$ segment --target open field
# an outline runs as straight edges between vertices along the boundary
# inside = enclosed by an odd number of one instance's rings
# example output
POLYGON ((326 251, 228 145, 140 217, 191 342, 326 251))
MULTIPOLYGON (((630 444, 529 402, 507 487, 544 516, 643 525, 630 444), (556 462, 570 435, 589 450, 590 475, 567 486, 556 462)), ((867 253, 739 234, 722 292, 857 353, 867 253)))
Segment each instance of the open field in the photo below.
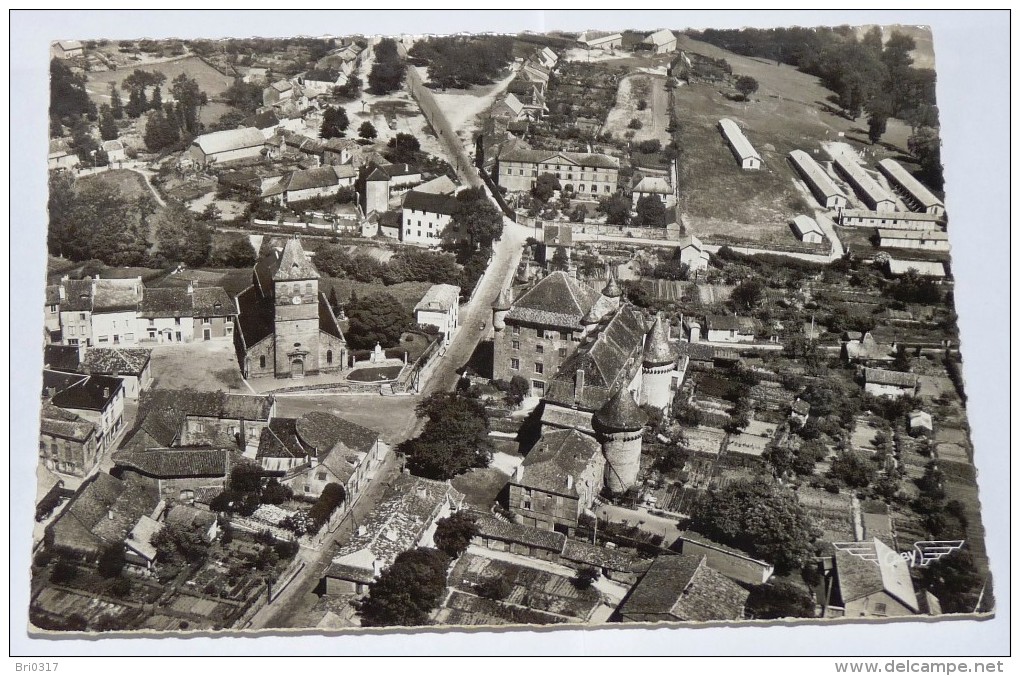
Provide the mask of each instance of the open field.
MULTIPOLYGON (((223 75, 197 57, 188 57, 183 59, 134 67, 129 66, 113 71, 89 73, 86 88, 92 100, 98 105, 110 102, 109 84, 115 81, 119 87, 122 81, 136 69, 150 72, 155 71, 162 72, 167 78, 161 88, 164 102, 171 100, 170 87, 174 78, 181 74, 185 74, 197 81, 200 89, 208 95, 211 102, 201 109, 200 120, 207 125, 215 122, 231 108, 225 104, 212 101, 230 87, 233 81, 230 77, 223 75)), ((122 101, 127 101, 126 92, 121 91, 122 101)), ((147 93, 151 96, 151 90, 147 93)))
POLYGON ((668 100, 668 93, 665 88, 665 78, 643 74, 634 74, 620 80, 615 104, 608 115, 602 131, 612 133, 614 138, 622 138, 630 131, 634 131, 634 140, 658 139, 664 146, 670 142, 670 136, 666 129, 669 123, 668 100), (637 119, 642 125, 640 129, 634 130, 629 129, 628 125, 632 119, 637 119), (637 110, 639 100, 647 101, 647 107, 643 110, 637 110))
POLYGON ((350 279, 322 278, 319 289, 328 296, 334 288, 341 303, 349 299, 352 290, 361 298, 372 293, 387 293, 393 296, 411 313, 414 307, 432 285, 427 282, 405 282, 388 286, 381 284, 358 282, 350 279))
POLYGON ((142 176, 134 171, 123 169, 113 169, 85 176, 76 179, 76 183, 79 187, 90 184, 98 184, 107 186, 118 193, 124 199, 132 201, 144 194, 151 194, 142 176))

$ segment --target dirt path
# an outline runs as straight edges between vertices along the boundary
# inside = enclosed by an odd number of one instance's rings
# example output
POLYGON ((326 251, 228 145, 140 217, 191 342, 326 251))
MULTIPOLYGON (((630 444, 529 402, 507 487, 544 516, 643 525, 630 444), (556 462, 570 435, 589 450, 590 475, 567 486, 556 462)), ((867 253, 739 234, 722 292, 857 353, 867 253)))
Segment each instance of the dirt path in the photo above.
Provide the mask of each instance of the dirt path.
MULTIPOLYGON (((478 118, 489 109, 494 102, 506 89, 516 75, 516 70, 512 70, 508 75, 491 85, 463 90, 433 90, 433 94, 447 120, 469 152, 473 152, 473 134, 479 127, 478 118)), ((427 73, 421 72, 423 79, 427 79, 427 73)))
POLYGON ((665 87, 666 78, 638 72, 621 79, 617 92, 616 103, 607 116, 603 130, 611 132, 616 137, 623 137, 629 130, 628 125, 632 119, 637 119, 642 125, 641 129, 635 130, 634 140, 659 139, 665 146, 670 140, 670 135, 666 130, 668 123, 668 93, 665 87), (643 110, 638 110, 638 102, 641 98, 647 102, 647 107, 643 110))

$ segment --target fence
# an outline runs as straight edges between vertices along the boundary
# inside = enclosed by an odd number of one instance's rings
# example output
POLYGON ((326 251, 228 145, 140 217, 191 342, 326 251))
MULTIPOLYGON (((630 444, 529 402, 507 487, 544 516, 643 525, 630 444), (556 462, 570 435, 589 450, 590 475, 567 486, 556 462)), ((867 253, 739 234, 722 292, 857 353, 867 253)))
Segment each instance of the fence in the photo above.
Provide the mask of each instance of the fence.
POLYGON ((414 66, 407 66, 406 71, 406 77, 411 94, 417 102, 423 114, 444 147, 447 151, 451 162, 460 176, 474 187, 480 187, 483 183, 475 170, 472 162, 459 138, 450 125, 430 90, 426 87, 420 75, 414 66))
POLYGON ((402 392, 408 392, 419 391, 422 381, 427 380, 438 361, 435 357, 440 356, 441 352, 441 342, 437 337, 410 366, 403 369, 394 384, 393 391, 402 392))

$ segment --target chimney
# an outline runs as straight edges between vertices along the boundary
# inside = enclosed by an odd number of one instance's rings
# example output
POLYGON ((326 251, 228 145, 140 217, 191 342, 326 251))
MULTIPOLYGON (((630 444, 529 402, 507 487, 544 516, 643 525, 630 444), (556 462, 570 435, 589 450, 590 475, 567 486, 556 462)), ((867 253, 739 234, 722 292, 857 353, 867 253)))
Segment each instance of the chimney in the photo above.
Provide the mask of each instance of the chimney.
POLYGON ((110 396, 110 388, 108 387, 104 387, 103 392, 103 396, 104 400, 109 398, 110 396))
POLYGON ((193 294, 194 290, 194 282, 189 280, 187 288, 187 293, 189 294, 193 294))
POLYGON ((112 509, 108 510, 108 518, 109 520, 113 520, 114 518, 114 514, 112 509))
MULTIPOLYGON (((66 300, 66 290, 62 282, 58 287, 58 291, 59 299, 62 302, 66 300)), ((66 280, 66 275, 65 278, 66 280)))
POLYGON ((368 529, 367 531, 367 527, 363 525, 359 525, 357 531, 358 536, 363 536, 367 535, 368 529))
POLYGON ((568 474, 566 478, 566 485, 568 490, 569 490, 573 489, 574 483, 574 479, 573 475, 568 474))
POLYGON ((575 378, 574 397, 575 401, 580 400, 583 395, 585 380, 585 374, 584 369, 578 369, 575 374, 575 378))

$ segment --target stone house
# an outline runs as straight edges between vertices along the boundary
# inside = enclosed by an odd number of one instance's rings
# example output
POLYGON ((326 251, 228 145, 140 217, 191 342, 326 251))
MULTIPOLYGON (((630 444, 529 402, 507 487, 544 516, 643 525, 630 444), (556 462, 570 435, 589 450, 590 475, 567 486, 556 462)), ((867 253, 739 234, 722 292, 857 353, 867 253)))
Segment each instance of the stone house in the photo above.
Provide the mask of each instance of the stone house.
POLYGON ((84 357, 78 369, 84 374, 109 376, 123 380, 127 399, 137 400, 142 392, 152 384, 152 377, 150 363, 150 350, 142 348, 101 348, 95 347, 85 351, 84 357))
POLYGON ((75 476, 86 476, 94 469, 101 457, 99 451, 97 425, 72 412, 61 409, 48 403, 42 405, 40 432, 40 461, 48 469, 57 473, 75 476))
POLYGON ((123 381, 119 378, 100 375, 92 375, 66 374, 44 370, 43 375, 43 383, 45 394, 52 405, 74 414, 93 424, 97 428, 96 441, 97 452, 100 456, 116 444, 124 430, 124 410, 125 394, 123 381))
POLYGON ((438 245, 445 230, 449 225, 457 205, 457 199, 450 195, 427 193, 411 190, 403 197, 402 208, 401 241, 407 243, 433 246, 438 245))
POLYGON ((432 285, 413 310, 416 324, 436 326, 443 335, 444 344, 448 346, 459 325, 459 305, 460 287, 447 284, 432 285))
POLYGON ((619 175, 619 162, 617 158, 602 154, 535 150, 514 147, 500 152, 497 159, 496 178, 498 184, 511 192, 528 192, 533 188, 539 175, 548 173, 556 176, 565 192, 574 192, 581 200, 589 196, 593 198, 611 195, 617 191, 619 175))
POLYGON ((660 555, 652 563, 648 570, 619 607, 618 614, 622 622, 701 622, 742 620, 749 592, 735 582, 708 566, 706 556, 684 555, 660 555))

